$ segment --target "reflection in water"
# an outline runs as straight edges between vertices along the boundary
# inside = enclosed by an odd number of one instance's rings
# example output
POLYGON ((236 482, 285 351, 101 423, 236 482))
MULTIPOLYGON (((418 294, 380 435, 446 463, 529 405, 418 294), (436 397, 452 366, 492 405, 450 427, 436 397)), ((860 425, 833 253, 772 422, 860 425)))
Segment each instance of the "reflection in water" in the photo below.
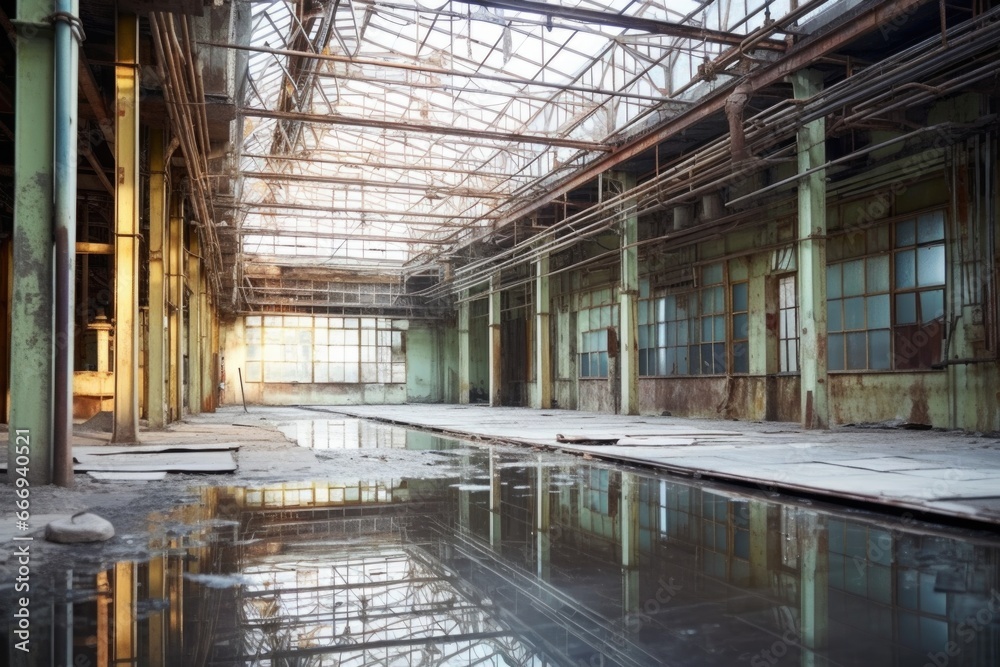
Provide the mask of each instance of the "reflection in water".
POLYGON ((325 483, 202 489, 200 500, 152 521, 163 530, 152 546, 157 555, 145 563, 119 563, 88 582, 77 576, 71 586, 90 590, 72 606, 72 624, 55 644, 72 647, 75 664, 206 665, 719 665, 994 666, 1000 664, 1000 543, 988 535, 935 528, 901 519, 823 509, 741 489, 664 478, 650 472, 628 472, 593 462, 552 463, 553 457, 465 448, 452 453, 469 471, 459 480, 408 480, 348 485, 325 483), (181 537, 177 525, 197 527, 181 537))
POLYGON ((353 418, 342 418, 338 419, 302 420, 281 424, 278 429, 288 438, 302 447, 319 450, 372 449, 405 449, 414 450, 437 449, 452 449, 458 447, 460 443, 453 439, 436 436, 425 432, 403 429, 392 425, 353 418))

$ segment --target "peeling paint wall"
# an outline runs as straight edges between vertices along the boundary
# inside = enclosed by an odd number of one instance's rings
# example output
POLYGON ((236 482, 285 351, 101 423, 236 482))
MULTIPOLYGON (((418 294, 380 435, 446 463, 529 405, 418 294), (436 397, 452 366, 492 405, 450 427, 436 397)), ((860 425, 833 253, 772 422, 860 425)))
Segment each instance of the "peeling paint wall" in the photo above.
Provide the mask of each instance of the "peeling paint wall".
POLYGON ((918 424, 945 426, 948 422, 948 387, 947 374, 940 372, 922 373, 850 374, 830 374, 829 379, 832 412, 831 423, 842 424, 883 421, 897 419, 918 424))

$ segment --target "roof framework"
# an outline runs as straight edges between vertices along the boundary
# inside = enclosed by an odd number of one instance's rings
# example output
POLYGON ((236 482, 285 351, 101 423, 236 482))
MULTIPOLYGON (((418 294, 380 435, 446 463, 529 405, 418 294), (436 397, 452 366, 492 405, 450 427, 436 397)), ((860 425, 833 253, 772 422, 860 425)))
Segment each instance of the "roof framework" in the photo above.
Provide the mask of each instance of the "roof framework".
MULTIPOLYGON (((243 259, 283 265, 341 268, 400 277, 432 266, 436 257, 490 229, 510 208, 545 191, 546 184, 585 168, 666 110, 695 102, 689 88, 703 62, 717 57, 763 24, 770 14, 783 15, 789 3, 758 0, 641 0, 564 0, 557 5, 519 0, 496 1, 410 0, 278 0, 252 4, 251 44, 237 47, 248 51, 248 86, 241 114, 243 127, 237 225, 243 259)), ((779 48, 769 39, 755 48, 779 48)))

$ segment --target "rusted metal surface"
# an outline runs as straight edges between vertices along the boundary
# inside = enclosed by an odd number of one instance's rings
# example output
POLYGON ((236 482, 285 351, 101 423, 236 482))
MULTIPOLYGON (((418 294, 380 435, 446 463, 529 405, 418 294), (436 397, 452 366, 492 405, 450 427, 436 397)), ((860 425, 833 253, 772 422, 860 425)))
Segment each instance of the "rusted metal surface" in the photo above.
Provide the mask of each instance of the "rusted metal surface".
POLYGON ((947 373, 929 371, 925 372, 891 373, 839 373, 828 376, 832 411, 831 422, 839 424, 873 422, 901 419, 907 422, 930 425, 936 427, 947 427, 949 413, 948 406, 949 398, 947 373))

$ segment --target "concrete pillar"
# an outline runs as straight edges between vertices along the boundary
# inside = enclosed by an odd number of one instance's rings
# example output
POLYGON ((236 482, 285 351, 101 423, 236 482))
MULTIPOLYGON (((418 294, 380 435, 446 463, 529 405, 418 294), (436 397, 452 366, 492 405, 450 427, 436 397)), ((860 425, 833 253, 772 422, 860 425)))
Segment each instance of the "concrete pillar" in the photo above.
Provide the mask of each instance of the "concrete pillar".
POLYGON ((200 238, 193 228, 189 238, 188 269, 188 284, 191 294, 189 301, 188 315, 189 319, 188 330, 188 361, 189 375, 187 380, 188 388, 188 409, 191 414, 197 414, 201 412, 202 372, 202 361, 201 266, 200 238))
MULTIPOLYGON (((619 340, 621 413, 634 416, 639 413, 638 390, 638 303, 639 287, 638 264, 638 217, 633 206, 634 201, 628 200, 621 228, 620 290, 619 295, 619 340)), ((621 174, 626 190, 634 186, 634 176, 621 174)))
POLYGON ((101 314, 96 317, 94 321, 88 325, 88 329, 96 332, 96 370, 100 372, 106 372, 110 370, 110 342, 111 332, 114 328, 105 315, 101 314))
POLYGON ((535 283, 536 329, 535 341, 536 381, 536 408, 547 409, 552 407, 552 368, 550 334, 550 304, 549 271, 549 254, 545 253, 535 263, 536 278, 535 283))
POLYGON ((816 513, 805 512, 800 515, 798 526, 800 534, 800 641, 802 649, 802 666, 807 667, 818 664, 826 664, 819 661, 816 651, 823 655, 827 647, 828 633, 828 593, 829 565, 828 536, 825 518, 816 513))
POLYGON ((165 314, 166 298, 165 269, 164 265, 167 231, 167 199, 164 146, 164 133, 160 130, 152 129, 149 136, 149 218, 150 226, 148 242, 149 256, 149 311, 147 375, 148 379, 147 417, 150 428, 159 429, 164 428, 167 422, 166 387, 167 339, 165 314))
MULTIPOLYGON (((805 428, 826 428, 829 423, 829 405, 827 379, 827 338, 826 243, 826 191, 825 170, 820 170, 798 180, 798 287, 800 322, 800 371, 802 422, 805 428)), ((798 133, 798 169, 800 173, 825 164, 825 120, 820 118, 803 126, 798 133)), ((822 91, 822 76, 819 72, 808 70, 791 75, 795 99, 807 99, 822 91)))
POLYGON ((500 278, 499 274, 495 274, 490 280, 488 326, 489 336, 489 399, 491 407, 501 406, 502 385, 501 314, 501 299, 500 278))
MULTIPOLYGON (((52 3, 41 0, 19 0, 17 5, 16 88, 19 93, 15 97, 13 265, 10 348, 11 352, 10 385, 17 390, 11 392, 8 451, 8 462, 15 463, 28 447, 30 462, 27 466, 12 465, 13 470, 22 471, 32 485, 49 484, 52 479, 53 393, 53 236, 54 52, 52 27, 46 18, 53 12, 52 3)), ((16 475, 8 475, 12 483, 16 475)))
POLYGON ((184 215, 182 195, 178 192, 172 193, 167 253, 168 267, 168 292, 169 296, 168 309, 168 336, 169 340, 168 363, 168 392, 169 420, 173 421, 182 418, 182 401, 183 394, 182 377, 183 353, 183 319, 184 281, 183 261, 184 257, 183 236, 184 215))
POLYGON ((469 325, 470 317, 470 311, 469 290, 461 290, 458 317, 458 403, 467 405, 470 401, 470 392, 471 378, 469 325))
POLYGON ((139 147, 138 46, 138 18, 135 14, 119 13, 116 36, 117 62, 115 69, 116 93, 116 141, 114 147, 117 173, 115 207, 115 367, 114 425, 111 441, 115 443, 134 443, 138 441, 138 393, 139 363, 138 344, 140 332, 138 322, 139 147))

